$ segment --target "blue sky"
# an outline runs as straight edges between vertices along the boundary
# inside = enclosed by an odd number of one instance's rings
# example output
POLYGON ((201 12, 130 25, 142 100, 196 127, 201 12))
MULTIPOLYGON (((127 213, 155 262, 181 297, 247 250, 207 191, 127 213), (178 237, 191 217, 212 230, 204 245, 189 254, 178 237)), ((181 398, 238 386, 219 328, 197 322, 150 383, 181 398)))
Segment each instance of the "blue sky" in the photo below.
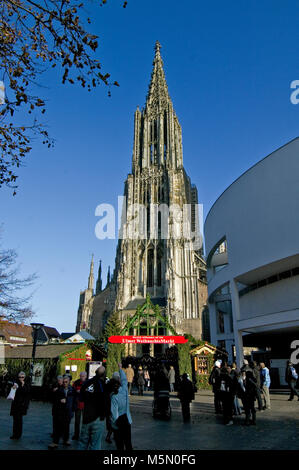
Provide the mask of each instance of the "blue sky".
POLYGON ((32 302, 37 320, 56 327, 61 331, 74 331, 80 290, 86 288, 91 254, 95 253, 95 261, 102 259, 105 280, 108 265, 114 266, 116 240, 99 241, 93 232, 97 219, 94 214, 97 205, 104 202, 116 205, 118 195, 122 195, 124 181, 131 168, 134 111, 137 105, 144 106, 153 62, 155 41, 159 39, 169 91, 183 131, 184 166, 198 188, 200 202, 204 204, 205 216, 215 200, 230 183, 256 162, 298 135, 299 107, 290 103, 290 83, 299 78, 299 1, 284 2, 275 0, 213 2, 156 0, 147 1, 129 0, 127 8, 123 9, 119 0, 109 1, 100 9, 95 2, 88 7, 92 21, 91 31, 99 36, 99 48, 97 54, 104 67, 121 86, 112 90, 112 98, 108 97, 104 86, 89 93, 76 87, 59 85, 57 71, 46 73, 42 78, 42 96, 48 100, 48 110, 44 118, 55 141, 55 148, 49 150, 37 142, 20 173, 17 197, 5 189, 0 189, 1 223, 3 227, 2 246, 17 249, 22 275, 35 272, 39 275, 32 302))

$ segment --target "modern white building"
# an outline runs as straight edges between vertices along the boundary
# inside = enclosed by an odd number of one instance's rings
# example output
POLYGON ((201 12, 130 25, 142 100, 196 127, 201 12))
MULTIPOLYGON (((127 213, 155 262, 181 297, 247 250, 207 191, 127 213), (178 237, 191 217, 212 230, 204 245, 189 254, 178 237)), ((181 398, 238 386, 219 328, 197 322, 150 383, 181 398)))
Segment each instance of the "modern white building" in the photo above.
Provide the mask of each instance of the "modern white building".
MULTIPOLYGON (((217 346, 224 347, 228 352, 231 361, 235 350, 238 364, 243 361, 243 344, 257 344, 267 338, 266 344, 276 343, 286 338, 299 339, 299 137, 270 154, 247 171, 228 187, 216 201, 207 215, 205 223, 205 235, 211 335, 211 342, 217 346)), ((282 358, 287 358, 284 351, 282 358)))

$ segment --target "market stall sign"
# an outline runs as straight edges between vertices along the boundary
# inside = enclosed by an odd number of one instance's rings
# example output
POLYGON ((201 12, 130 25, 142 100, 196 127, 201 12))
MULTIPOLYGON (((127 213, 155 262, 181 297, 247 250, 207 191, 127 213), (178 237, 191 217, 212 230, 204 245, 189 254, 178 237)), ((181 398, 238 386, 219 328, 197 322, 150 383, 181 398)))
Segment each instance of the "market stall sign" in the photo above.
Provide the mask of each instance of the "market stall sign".
POLYGON ((135 336, 125 335, 123 336, 120 335, 116 336, 109 336, 109 342, 112 343, 135 344, 144 344, 148 343, 163 344, 174 344, 179 343, 180 345, 189 341, 183 336, 178 335, 170 336, 135 336))

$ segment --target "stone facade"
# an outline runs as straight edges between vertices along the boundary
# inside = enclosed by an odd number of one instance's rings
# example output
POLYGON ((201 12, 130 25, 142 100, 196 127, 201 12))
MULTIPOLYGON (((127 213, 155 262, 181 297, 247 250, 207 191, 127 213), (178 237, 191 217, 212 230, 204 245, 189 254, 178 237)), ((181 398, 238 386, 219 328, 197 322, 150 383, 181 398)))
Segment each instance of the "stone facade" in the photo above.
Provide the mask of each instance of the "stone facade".
POLYGON ((139 304, 144 304, 147 293, 155 304, 159 304, 163 313, 178 333, 190 333, 201 339, 203 335, 203 322, 202 313, 206 307, 207 297, 206 274, 206 266, 199 241, 197 204, 198 200, 197 190, 186 173, 183 164, 182 137, 181 128, 168 92, 160 51, 160 45, 157 41, 150 85, 145 106, 142 110, 136 109, 135 116, 132 170, 125 183, 121 233, 117 249, 115 271, 112 279, 103 291, 98 289, 95 297, 90 286, 90 280, 93 280, 93 260, 91 266, 88 289, 81 292, 78 316, 77 329, 84 327, 94 335, 100 333, 107 317, 114 309, 118 311, 123 325, 139 304), (182 217, 183 208, 188 206, 189 214, 187 219, 182 217), (193 239, 186 237, 186 228, 192 231, 193 239), (169 209, 178 207, 178 211, 169 209))

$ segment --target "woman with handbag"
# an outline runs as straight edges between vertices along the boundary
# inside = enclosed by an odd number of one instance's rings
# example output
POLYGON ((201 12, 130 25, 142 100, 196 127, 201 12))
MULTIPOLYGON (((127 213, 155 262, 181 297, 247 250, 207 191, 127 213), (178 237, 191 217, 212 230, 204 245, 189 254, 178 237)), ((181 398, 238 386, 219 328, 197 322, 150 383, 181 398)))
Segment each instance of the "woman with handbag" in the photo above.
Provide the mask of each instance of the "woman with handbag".
POLYGON ((10 439, 18 439, 22 436, 23 420, 23 416, 27 414, 28 409, 30 400, 30 386, 25 383, 25 374, 22 370, 18 375, 18 380, 14 384, 11 391, 12 395, 15 389, 15 394, 12 400, 10 415, 13 416, 13 433, 10 439))
POLYGON ((119 364, 119 372, 115 372, 112 377, 111 382, 112 391, 111 398, 111 426, 113 430, 117 450, 125 450, 130 451, 132 450, 131 435, 131 426, 132 420, 129 407, 129 401, 127 380, 125 372, 122 369, 121 364, 119 364))

